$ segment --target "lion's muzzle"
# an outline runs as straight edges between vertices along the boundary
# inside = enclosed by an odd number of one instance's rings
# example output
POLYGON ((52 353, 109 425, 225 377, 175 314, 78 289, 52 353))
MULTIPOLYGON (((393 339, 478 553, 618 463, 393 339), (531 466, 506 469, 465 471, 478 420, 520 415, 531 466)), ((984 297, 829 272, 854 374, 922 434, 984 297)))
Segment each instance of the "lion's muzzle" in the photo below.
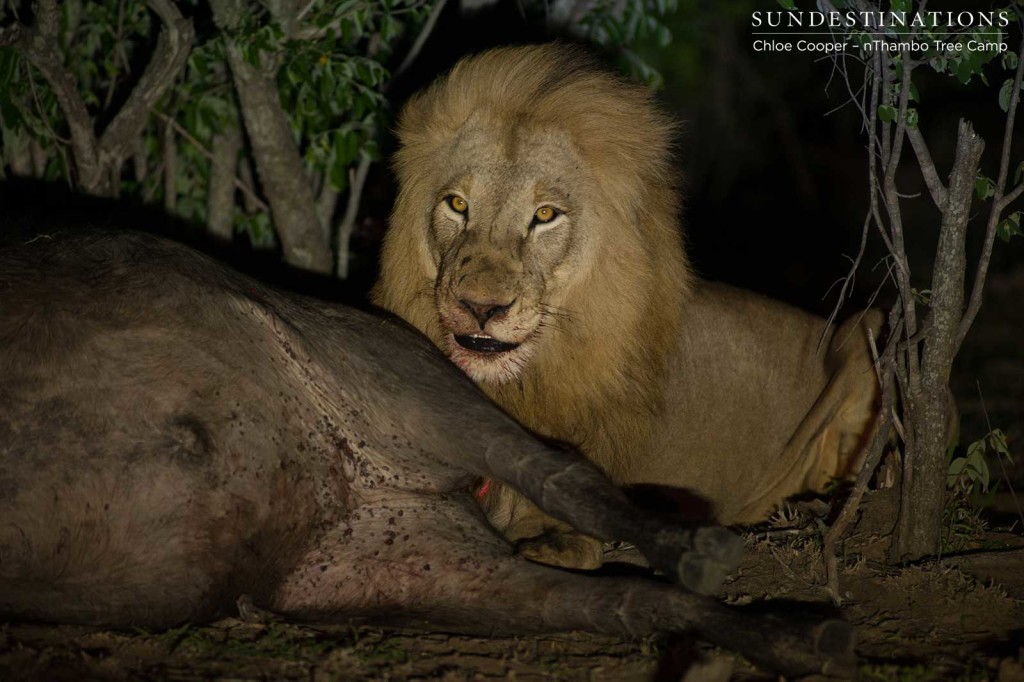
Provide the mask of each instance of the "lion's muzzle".
POLYGON ((468 311, 478 322, 481 330, 483 330, 488 322, 493 318, 499 317, 508 313, 515 301, 514 299, 509 303, 503 304, 488 302, 477 302, 464 298, 460 298, 458 302, 462 308, 468 311))

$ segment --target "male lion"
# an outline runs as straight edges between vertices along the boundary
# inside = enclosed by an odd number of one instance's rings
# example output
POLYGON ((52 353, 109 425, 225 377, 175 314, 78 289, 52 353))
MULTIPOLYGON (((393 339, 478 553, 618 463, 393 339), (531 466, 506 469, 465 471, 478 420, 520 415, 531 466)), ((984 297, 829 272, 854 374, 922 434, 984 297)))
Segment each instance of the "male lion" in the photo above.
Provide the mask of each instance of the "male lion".
MULTIPOLYGON (((604 72, 577 51, 562 45, 503 48, 463 60, 445 77, 411 100, 401 116, 395 166, 401 187, 382 255, 382 273, 373 300, 417 326, 500 405, 534 432, 577 445, 618 483, 679 489, 707 501, 716 520, 728 524, 762 521, 783 499, 804 491, 821 491, 832 480, 854 474, 874 416, 877 389, 866 332, 881 325, 878 313, 868 313, 836 330, 817 317, 748 292, 694 278, 683 250, 670 152, 674 123, 654 105, 647 91, 604 72)), ((532 559, 582 569, 601 564, 601 545, 546 517, 512 490, 495 488, 483 497, 491 520, 532 559)))

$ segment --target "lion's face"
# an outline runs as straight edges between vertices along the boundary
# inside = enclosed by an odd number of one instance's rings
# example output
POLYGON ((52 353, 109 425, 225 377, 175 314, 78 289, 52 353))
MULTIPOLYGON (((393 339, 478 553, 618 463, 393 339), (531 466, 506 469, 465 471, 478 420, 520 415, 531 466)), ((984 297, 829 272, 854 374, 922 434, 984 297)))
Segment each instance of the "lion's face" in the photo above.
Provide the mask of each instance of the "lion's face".
POLYGON ((475 381, 497 384, 514 379, 543 345, 553 341, 552 335, 568 333, 570 312, 563 309, 564 292, 570 289, 592 238, 585 229, 594 201, 588 201, 588 182, 581 157, 567 134, 556 130, 511 125, 479 117, 468 122, 454 142, 445 166, 452 174, 439 179, 429 225, 428 246, 436 272, 434 295, 442 338, 439 343, 452 360, 475 381))

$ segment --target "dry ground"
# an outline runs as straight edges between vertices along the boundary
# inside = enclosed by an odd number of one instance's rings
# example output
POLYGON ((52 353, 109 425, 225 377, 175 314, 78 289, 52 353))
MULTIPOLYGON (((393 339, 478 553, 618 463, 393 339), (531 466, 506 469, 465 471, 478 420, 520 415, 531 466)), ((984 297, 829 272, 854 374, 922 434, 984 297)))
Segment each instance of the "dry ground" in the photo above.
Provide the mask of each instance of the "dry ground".
MULTIPOLYGON (((229 619, 207 626, 189 626, 161 633, 121 632, 82 627, 11 624, 0 627, 0 679, 5 680, 447 680, 724 680, 731 668, 742 679, 761 678, 742 662, 679 637, 630 641, 580 634, 543 637, 490 639, 361 627, 315 627, 282 623, 258 624, 229 619)), ((989 533, 987 543, 996 550, 904 568, 890 568, 869 558, 875 537, 861 529, 848 546, 869 550, 846 561, 841 578, 842 616, 858 628, 862 680, 992 679, 1010 682, 1024 680, 1024 552, 1020 535, 989 533)), ((817 541, 812 534, 748 534, 747 553, 738 575, 727 583, 722 596, 731 603, 802 601, 828 602, 817 541)))

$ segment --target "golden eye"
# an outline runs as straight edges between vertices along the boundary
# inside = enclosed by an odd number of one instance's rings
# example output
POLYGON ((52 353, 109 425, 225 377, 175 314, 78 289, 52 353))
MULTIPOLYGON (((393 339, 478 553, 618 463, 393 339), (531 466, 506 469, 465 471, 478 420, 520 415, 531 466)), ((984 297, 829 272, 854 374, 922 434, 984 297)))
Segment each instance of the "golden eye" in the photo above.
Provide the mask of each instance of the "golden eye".
POLYGON ((535 221, 538 223, 547 223, 553 220, 557 215, 556 210, 550 206, 542 206, 535 211, 535 221))
POLYGON ((455 195, 451 195, 447 197, 447 202, 450 208, 456 212, 464 215, 468 210, 468 202, 462 197, 455 195))

